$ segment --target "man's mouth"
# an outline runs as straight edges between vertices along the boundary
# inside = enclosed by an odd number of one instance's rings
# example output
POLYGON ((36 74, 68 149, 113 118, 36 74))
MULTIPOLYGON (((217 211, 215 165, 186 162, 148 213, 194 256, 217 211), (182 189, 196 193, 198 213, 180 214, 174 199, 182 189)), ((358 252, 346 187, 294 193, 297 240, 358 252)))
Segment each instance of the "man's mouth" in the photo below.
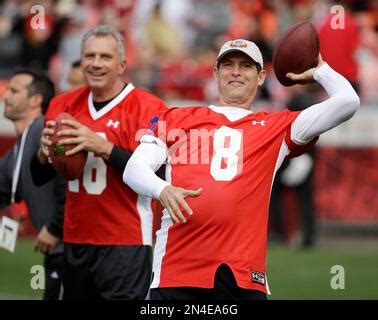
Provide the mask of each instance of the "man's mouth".
POLYGON ((101 77, 105 75, 105 73, 101 72, 102 73, 98 72, 88 72, 90 76, 98 78, 99 77, 101 77))
POLYGON ((237 81, 229 81, 228 84, 232 86, 239 87, 243 85, 244 83, 245 82, 237 81))

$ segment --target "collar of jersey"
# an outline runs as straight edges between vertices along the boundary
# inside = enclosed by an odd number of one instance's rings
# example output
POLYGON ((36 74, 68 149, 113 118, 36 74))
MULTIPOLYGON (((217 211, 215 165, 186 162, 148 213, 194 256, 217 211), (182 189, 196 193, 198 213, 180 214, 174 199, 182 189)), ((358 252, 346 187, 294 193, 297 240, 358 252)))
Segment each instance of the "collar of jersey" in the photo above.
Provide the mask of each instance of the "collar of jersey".
POLYGON ((118 96, 117 96, 106 105, 98 111, 95 108, 93 104, 92 92, 91 91, 88 97, 88 103, 89 111, 91 115, 91 117, 95 120, 99 119, 101 117, 111 110, 123 100, 134 88, 133 84, 129 83, 119 94, 118 96))
POLYGON ((213 105, 210 105, 209 108, 214 112, 223 114, 229 121, 233 122, 241 119, 253 113, 252 111, 241 108, 235 107, 223 106, 221 107, 213 105))

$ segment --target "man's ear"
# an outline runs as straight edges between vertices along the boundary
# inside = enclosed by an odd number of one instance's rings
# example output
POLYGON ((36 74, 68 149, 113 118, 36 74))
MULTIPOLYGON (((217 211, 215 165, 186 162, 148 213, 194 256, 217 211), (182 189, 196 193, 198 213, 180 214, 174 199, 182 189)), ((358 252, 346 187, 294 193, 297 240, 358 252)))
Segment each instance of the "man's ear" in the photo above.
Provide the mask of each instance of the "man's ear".
POLYGON ((258 86, 262 86, 265 80, 266 76, 266 70, 261 70, 258 75, 258 86))
POLYGON ((35 109, 36 108, 41 108, 43 100, 43 98, 42 94, 38 94, 40 93, 32 95, 29 99, 31 108, 35 109))
POLYGON ((127 62, 127 60, 125 59, 123 60, 122 60, 119 66, 118 70, 118 74, 121 75, 123 74, 126 68, 127 62))
POLYGON ((214 66, 213 70, 213 74, 216 79, 218 79, 219 75, 219 68, 218 70, 217 66, 214 66))

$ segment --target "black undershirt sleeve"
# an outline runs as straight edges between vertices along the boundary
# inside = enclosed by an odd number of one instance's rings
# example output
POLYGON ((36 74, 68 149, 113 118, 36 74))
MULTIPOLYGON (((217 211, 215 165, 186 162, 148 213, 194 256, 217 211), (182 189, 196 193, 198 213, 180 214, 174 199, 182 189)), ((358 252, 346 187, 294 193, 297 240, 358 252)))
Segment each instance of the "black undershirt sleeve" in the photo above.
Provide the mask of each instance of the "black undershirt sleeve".
MULTIPOLYGON (((115 145, 114 146, 107 162, 118 172, 119 172, 122 176, 127 163, 132 155, 132 153, 121 148, 115 145)), ((156 173, 161 179, 165 180, 165 165, 162 165, 156 173)))
POLYGON ((126 165, 132 154, 130 151, 127 151, 115 145, 114 146, 108 160, 108 163, 116 170, 122 175, 124 171, 126 165))
POLYGON ((56 212, 52 218, 52 220, 47 223, 47 228, 50 233, 56 237, 63 238, 64 211, 66 194, 66 180, 62 176, 56 175, 54 183, 54 191, 56 204, 57 208, 56 207, 56 212))
POLYGON ((33 154, 30 164, 30 169, 33 182, 36 186, 41 186, 46 183, 50 181, 56 176, 56 172, 54 168, 53 168, 51 164, 42 165, 39 160, 37 154, 33 154))
POLYGON ((156 172, 156 175, 163 180, 165 180, 165 167, 166 167, 164 163, 156 172))

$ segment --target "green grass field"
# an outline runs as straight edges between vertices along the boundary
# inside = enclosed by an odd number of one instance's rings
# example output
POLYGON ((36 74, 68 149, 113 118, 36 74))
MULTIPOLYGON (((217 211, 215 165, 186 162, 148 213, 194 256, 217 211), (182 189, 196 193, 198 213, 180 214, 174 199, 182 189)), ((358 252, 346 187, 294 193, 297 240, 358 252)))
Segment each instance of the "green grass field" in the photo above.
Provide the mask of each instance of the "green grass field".
POLYGON ((336 249, 317 248, 310 250, 302 250, 278 247, 269 248, 268 261, 268 276, 269 284, 272 294, 270 299, 291 299, 295 300, 310 299, 354 299, 358 300, 363 299, 378 299, 378 255, 376 249, 336 249), (344 268, 345 282, 344 280, 345 289, 339 289, 335 290, 331 288, 331 280, 336 274, 330 272, 333 265, 339 265, 344 268))
MULTIPOLYGON (((305 251, 280 246, 270 248, 268 258, 268 277, 270 288, 272 292, 271 299, 378 299, 378 252, 372 248, 368 249, 335 249, 317 248, 305 251), (331 288, 331 278, 336 275, 330 272, 333 265, 340 265, 344 267, 345 273, 345 290, 335 290, 331 288)), ((0 299, 41 299, 43 291, 31 289, 30 283, 33 276, 30 271, 32 265, 42 265, 42 255, 33 251, 33 240, 18 239, 16 252, 12 254, 0 248, 0 299)))
POLYGON ((41 299, 43 294, 42 290, 33 290, 30 285, 32 277, 35 275, 30 272, 33 265, 43 265, 43 258, 42 254, 34 252, 33 247, 33 240, 23 239, 18 239, 17 241, 15 253, 11 253, 0 248, 0 299, 14 299, 18 300, 29 299, 41 299))

